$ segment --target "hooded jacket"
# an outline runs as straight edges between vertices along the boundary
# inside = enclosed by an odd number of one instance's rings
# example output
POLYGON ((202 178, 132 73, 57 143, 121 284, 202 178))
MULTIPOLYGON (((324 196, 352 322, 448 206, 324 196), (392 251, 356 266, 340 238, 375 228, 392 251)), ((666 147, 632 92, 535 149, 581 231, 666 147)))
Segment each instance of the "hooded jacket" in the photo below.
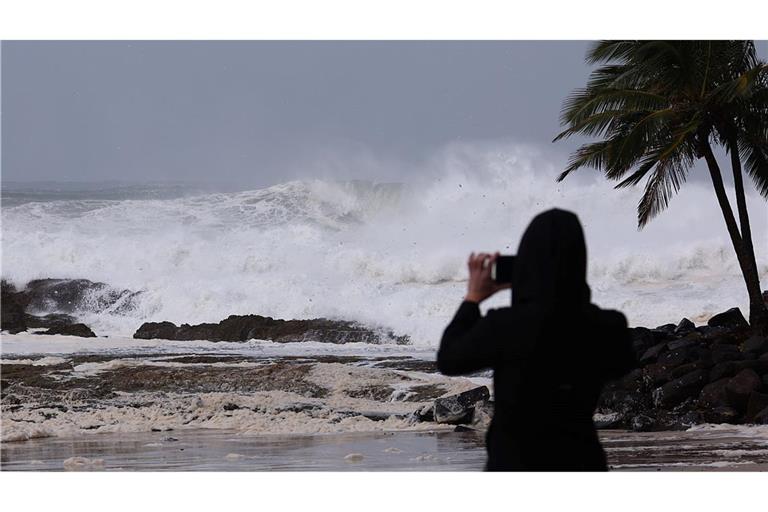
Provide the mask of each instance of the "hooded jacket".
POLYGON ((636 366, 626 320, 620 312, 601 309, 590 303, 590 291, 586 281, 586 249, 583 232, 577 216, 570 212, 554 209, 536 216, 525 231, 519 246, 513 275, 511 307, 492 309, 483 318, 477 303, 464 301, 443 334, 437 358, 438 369, 445 375, 461 375, 492 368, 494 383, 494 416, 487 434, 488 470, 607 470, 607 464, 592 419, 602 387, 606 381, 619 378, 636 366))

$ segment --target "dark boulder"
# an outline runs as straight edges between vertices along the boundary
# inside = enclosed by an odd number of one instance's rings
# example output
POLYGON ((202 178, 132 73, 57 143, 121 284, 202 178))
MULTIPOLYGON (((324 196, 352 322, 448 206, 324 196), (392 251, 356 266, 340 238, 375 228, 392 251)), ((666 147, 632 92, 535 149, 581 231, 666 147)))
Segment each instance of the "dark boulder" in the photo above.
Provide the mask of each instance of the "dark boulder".
POLYGON ((736 410, 728 406, 721 406, 711 409, 703 410, 700 412, 703 420, 708 423, 714 423, 718 424, 725 423, 730 423, 732 424, 737 422, 740 415, 736 410))
POLYGON ((166 321, 164 322, 147 322, 141 325, 138 330, 134 333, 133 338, 140 339, 166 339, 173 340, 179 329, 175 324, 166 321))
POLYGON ((487 400, 490 396, 489 389, 485 386, 481 386, 461 393, 436 399, 434 405, 434 418, 437 423, 448 423, 452 424, 467 423, 471 422, 474 410, 474 406, 478 401, 487 400))
POLYGON ((412 418, 417 422, 430 422, 434 421, 434 402, 421 407, 417 410, 412 413, 412 418))
POLYGON ((677 325, 673 324, 664 324, 666 325, 659 326, 653 329, 651 329, 651 333, 656 343, 667 341, 675 338, 674 331, 677 325))
POLYGON ((745 411, 749 397, 751 393, 760 389, 762 384, 760 377, 753 369, 744 369, 735 376, 731 378, 725 388, 726 395, 730 405, 740 411, 745 411))
POLYGON ((695 330, 696 326, 693 322, 686 318, 683 318, 678 324, 673 331, 675 335, 683 335, 695 330))
POLYGON ((96 337, 95 333, 87 326, 81 323, 76 323, 76 324, 56 326, 44 331, 35 333, 35 334, 54 335, 63 335, 83 337, 96 337))
POLYGON ((25 297, 26 309, 30 312, 59 312, 68 313, 83 311, 99 312, 109 310, 113 313, 123 313, 133 309, 141 293, 128 290, 113 288, 105 283, 95 282, 85 279, 49 279, 31 280, 22 292, 25 297))
POLYGON ((768 407, 768 394, 756 391, 752 391, 747 402, 746 417, 747 422, 751 422, 759 412, 768 407))
POLYGON ((708 384, 703 387, 699 395, 698 403, 701 408, 708 409, 713 409, 719 407, 725 407, 729 405, 725 391, 726 386, 730 380, 730 378, 724 378, 708 384))
POLYGON ((3 280, 0 284, 1 291, 0 302, 1 307, 0 316, 0 329, 13 334, 27 330, 27 326, 24 311, 24 305, 19 300, 18 293, 13 285, 3 280))
POLYGON ((708 325, 712 327, 728 327, 745 328, 749 326, 748 323, 741 312, 739 308, 731 308, 724 312, 715 315, 708 320, 708 325))
POLYGON ((673 380, 683 376, 696 370, 707 369, 712 366, 703 361, 695 361, 693 362, 684 364, 680 366, 676 367, 672 369, 668 372, 668 379, 673 380))
POLYGON ((744 352, 751 352, 761 354, 768 351, 768 338, 765 336, 756 334, 749 337, 741 346, 741 350, 744 352))
POLYGON ((670 335, 674 334, 674 332, 677 326, 675 324, 669 323, 667 324, 661 325, 652 330, 654 332, 662 332, 668 335, 670 335))
POLYGON ((681 338, 668 342, 667 346, 670 351, 674 351, 679 349, 691 347, 697 343, 697 340, 702 336, 697 333, 692 333, 681 338))
POLYGON ((727 361, 716 365, 710 370, 709 381, 713 382, 722 378, 734 376, 741 371, 747 369, 753 369, 759 366, 759 361, 755 360, 740 361, 727 361))
POLYGON ((646 351, 656 343, 655 338, 652 333, 651 330, 643 327, 638 327, 634 328, 630 328, 630 336, 634 352, 639 359, 646 351))
POLYGON ((640 356, 639 360, 641 364, 646 364, 650 362, 655 361, 660 354, 667 348, 667 342, 661 342, 649 348, 640 356))
POLYGON ((697 396, 700 391, 707 382, 707 370, 700 369, 689 373, 658 388, 653 391, 653 399, 655 407, 668 408, 676 405, 687 399, 697 396))
POLYGON ((282 343, 291 342, 314 341, 338 344, 352 342, 379 343, 392 340, 399 344, 408 344, 409 336, 397 336, 390 331, 370 328, 354 322, 327 319, 295 320, 275 319, 258 315, 232 315, 217 324, 207 323, 194 325, 184 324, 177 326, 170 322, 144 323, 132 337, 140 339, 198 340, 218 341, 245 341, 253 339, 268 340, 282 343))
POLYGON ((691 347, 684 347, 673 350, 671 350, 663 354, 658 357, 658 362, 666 365, 669 367, 675 367, 691 361, 693 360, 695 355, 691 347))
POLYGON ((743 355, 737 346, 733 345, 729 345, 712 345, 711 352, 712 361, 716 364, 728 361, 742 360, 743 355))

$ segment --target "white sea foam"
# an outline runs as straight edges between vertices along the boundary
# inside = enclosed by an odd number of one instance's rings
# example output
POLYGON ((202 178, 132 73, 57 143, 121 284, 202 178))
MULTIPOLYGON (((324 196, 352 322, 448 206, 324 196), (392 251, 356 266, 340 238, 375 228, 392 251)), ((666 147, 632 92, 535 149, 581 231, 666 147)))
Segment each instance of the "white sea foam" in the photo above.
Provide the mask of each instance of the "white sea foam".
MULTIPOLYGON (((216 322, 231 314, 259 314, 282 318, 341 317, 394 329, 397 334, 409 334, 417 346, 434 347, 463 294, 466 256, 472 250, 515 251, 524 228, 536 213, 555 206, 576 211, 584 225, 589 249, 590 277, 595 303, 624 311, 635 326, 675 322, 685 314, 700 322, 715 312, 736 305, 747 311, 746 291, 711 188, 707 182, 688 182, 664 213, 641 232, 637 232, 635 208, 640 190, 611 190, 611 183, 570 180, 555 184, 557 169, 533 149, 520 146, 463 145, 449 148, 424 165, 429 168, 404 186, 357 182, 295 181, 260 190, 164 200, 86 200, 41 202, 3 208, 3 275, 18 285, 40 277, 85 278, 144 293, 136 308, 124 315, 114 311, 79 311, 79 316, 99 334, 130 336, 142 322, 168 320, 178 323, 216 322)), ((768 279, 768 226, 763 199, 750 193, 753 228, 762 280, 768 279)), ((507 304, 510 295, 503 294, 489 301, 488 307, 507 304)))
MULTIPOLYGON (((140 432, 203 428, 233 430, 243 435, 290 434, 409 430, 428 430, 453 427, 436 425, 429 422, 413 422, 406 416, 430 402, 407 401, 395 397, 379 399, 351 396, 356 391, 371 389, 379 390, 400 385, 413 387, 432 384, 438 384, 446 395, 465 391, 476 385, 466 379, 391 370, 359 367, 334 363, 315 363, 308 375, 308 380, 327 390, 327 396, 314 398, 287 391, 186 393, 182 392, 119 392, 95 406, 84 407, 74 397, 64 410, 45 407, 25 407, 3 412, 1 435, 3 442, 21 441, 42 437, 63 437, 102 432, 140 432), (370 418, 372 414, 386 419, 370 418)), ((113 363, 97 369, 104 371, 117 368, 113 363)))

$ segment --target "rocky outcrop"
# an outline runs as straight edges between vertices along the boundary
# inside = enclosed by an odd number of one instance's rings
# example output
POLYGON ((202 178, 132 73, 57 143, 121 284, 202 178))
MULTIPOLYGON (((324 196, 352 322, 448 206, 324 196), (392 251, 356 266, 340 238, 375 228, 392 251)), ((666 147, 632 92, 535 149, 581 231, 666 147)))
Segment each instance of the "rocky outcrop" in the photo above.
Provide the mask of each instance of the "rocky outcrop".
POLYGON ((739 308, 732 308, 724 312, 715 315, 708 320, 708 325, 714 327, 732 327, 739 328, 748 327, 748 323, 741 312, 739 308))
POLYGON ((32 328, 48 328, 47 332, 40 334, 65 334, 77 336, 95 336, 87 326, 77 323, 76 317, 69 314, 87 311, 91 313, 105 312, 116 313, 126 312, 133 308, 140 292, 115 289, 106 284, 83 279, 41 279, 30 281, 22 290, 18 290, 10 283, 2 281, 2 329, 14 334, 32 328))
POLYGON ((291 342, 314 341, 338 344, 352 342, 377 343, 393 341, 399 344, 407 344, 410 339, 406 336, 397 336, 390 331, 373 329, 354 322, 327 319, 323 318, 306 320, 286 320, 256 315, 233 315, 216 324, 208 323, 194 325, 184 324, 177 326, 170 322, 144 323, 132 337, 140 339, 194 340, 205 340, 217 342, 224 341, 236 342, 254 339, 275 341, 280 343, 291 342))
POLYGON ((31 280, 22 291, 25 297, 26 309, 31 312, 49 312, 70 313, 79 311, 100 312, 108 310, 113 313, 119 313, 132 309, 141 292, 133 292, 129 290, 116 289, 105 283, 95 282, 85 279, 48 279, 31 280))
POLYGON ((706 326, 697 327, 685 318, 677 325, 669 324, 652 329, 640 328, 632 329, 633 346, 640 366, 622 379, 606 384, 598 404, 597 413, 600 418, 611 418, 610 428, 625 428, 637 430, 659 430, 685 428, 693 424, 706 422, 725 423, 759 422, 768 392, 768 344, 762 335, 753 333, 737 307, 712 317, 706 326))
POLYGON ((34 333, 41 335, 63 335, 83 337, 96 337, 96 335, 87 325, 80 323, 76 323, 72 324, 54 326, 45 331, 34 333))
POLYGON ((17 291, 13 285, 3 280, 0 285, 1 289, 0 303, 1 307, 0 315, 1 329, 9 332, 13 334, 27 330, 27 325, 25 316, 23 303, 19 300, 17 291))
POLYGON ((436 399, 434 403, 434 420, 438 423, 460 424, 473 422, 475 409, 475 405, 489 399, 490 395, 488 388, 484 385, 464 392, 436 399))

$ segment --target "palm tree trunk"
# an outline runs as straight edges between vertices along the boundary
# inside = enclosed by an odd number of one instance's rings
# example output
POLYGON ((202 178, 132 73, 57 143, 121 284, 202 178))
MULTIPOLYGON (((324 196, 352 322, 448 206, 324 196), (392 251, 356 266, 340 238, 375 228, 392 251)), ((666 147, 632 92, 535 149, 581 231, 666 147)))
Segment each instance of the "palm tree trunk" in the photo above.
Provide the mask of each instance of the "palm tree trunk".
MULTIPOLYGON (((725 190, 719 166, 708 142, 704 140, 701 145, 703 155, 707 163, 715 192, 740 266, 750 299, 750 323, 754 329, 768 330, 768 312, 762 300, 759 279, 755 265, 750 265, 750 252, 739 230, 725 190)), ((740 190, 743 197, 743 182, 740 190)), ((739 193, 737 190, 737 202, 744 199, 738 199, 739 193)))
POLYGON ((742 170, 737 142, 730 136, 728 142, 734 179, 734 183, 740 226, 741 237, 746 250, 746 258, 753 286, 748 288, 750 299, 750 324, 768 326, 768 310, 762 298, 760 283, 753 243, 744 187, 742 170))

